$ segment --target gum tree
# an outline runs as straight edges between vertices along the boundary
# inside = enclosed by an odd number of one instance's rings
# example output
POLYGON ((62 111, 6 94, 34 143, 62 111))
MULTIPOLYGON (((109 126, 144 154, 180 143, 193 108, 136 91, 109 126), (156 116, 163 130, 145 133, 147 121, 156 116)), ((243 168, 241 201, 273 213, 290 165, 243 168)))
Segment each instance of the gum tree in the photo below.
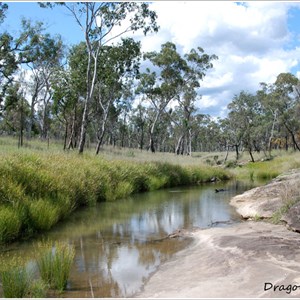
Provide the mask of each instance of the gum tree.
MULTIPOLYGON (((158 28, 156 21, 157 16, 155 12, 150 10, 148 4, 136 2, 69 2, 57 4, 64 6, 71 14, 76 22, 83 32, 87 49, 88 61, 86 72, 86 90, 79 145, 79 153, 83 153, 85 144, 90 112, 91 103, 94 95, 97 76, 98 64, 98 60, 102 47, 123 35, 129 33, 133 33, 142 28, 145 35, 152 31, 157 32, 158 28)), ((53 7, 53 3, 39 3, 43 7, 53 7)))
POLYGON ((211 60, 216 59, 215 55, 210 56, 206 54, 202 48, 198 47, 197 50, 193 49, 187 54, 183 56, 177 52, 176 45, 169 41, 161 46, 161 52, 150 52, 145 54, 145 58, 151 62, 155 71, 151 71, 148 67, 145 73, 141 74, 138 92, 144 95, 145 98, 150 101, 155 113, 151 121, 151 126, 149 132, 150 139, 149 144, 149 149, 155 153, 155 136, 158 123, 162 115, 166 110, 171 102, 177 102, 182 110, 183 124, 176 124, 181 127, 182 132, 177 143, 176 152, 179 154, 183 139, 187 137, 188 151, 189 155, 191 151, 191 134, 190 119, 194 109, 194 102, 197 97, 197 90, 200 86, 200 82, 203 78, 207 70, 212 67, 211 60))

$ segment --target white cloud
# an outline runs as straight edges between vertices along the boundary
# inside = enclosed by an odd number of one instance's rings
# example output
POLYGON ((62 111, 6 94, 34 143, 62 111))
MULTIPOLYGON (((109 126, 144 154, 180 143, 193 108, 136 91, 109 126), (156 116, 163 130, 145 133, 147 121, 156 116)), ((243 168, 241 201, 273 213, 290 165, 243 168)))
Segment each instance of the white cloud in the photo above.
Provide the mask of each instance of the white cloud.
POLYGON ((176 44, 178 49, 187 52, 192 48, 200 46, 209 54, 216 54, 220 60, 214 62, 214 69, 209 71, 202 84, 201 92, 203 96, 198 103, 199 107, 203 112, 215 115, 221 115, 225 113, 227 104, 232 100, 233 95, 242 90, 254 92, 259 88, 259 82, 273 82, 280 72, 289 72, 300 63, 300 50, 292 47, 288 51, 286 46, 293 37, 289 31, 288 22, 289 8, 294 7, 300 8, 300 3, 252 1, 242 5, 226 1, 192 1, 182 2, 158 1, 151 3, 151 8, 157 12, 160 31, 156 34, 141 38, 144 51, 159 51, 162 43, 170 41, 176 44))

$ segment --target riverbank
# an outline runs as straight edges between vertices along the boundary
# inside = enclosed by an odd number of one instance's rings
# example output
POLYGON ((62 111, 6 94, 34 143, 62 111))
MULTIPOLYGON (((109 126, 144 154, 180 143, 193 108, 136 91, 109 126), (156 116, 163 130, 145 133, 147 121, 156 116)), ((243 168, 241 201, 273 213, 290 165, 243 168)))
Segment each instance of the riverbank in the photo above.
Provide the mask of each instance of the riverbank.
POLYGON ((132 194, 170 187, 199 184, 205 182, 209 182, 213 179, 225 180, 230 178, 230 173, 222 168, 203 165, 182 166, 174 164, 159 162, 145 162, 109 161, 101 157, 86 155, 79 156, 74 153, 23 152, 25 153, 9 153, 1 155, 0 166, 0 244, 10 243, 15 240, 24 239, 49 230, 60 221, 66 219, 77 207, 94 205, 98 202, 109 201, 125 198, 132 194))
MULTIPOLYGON (((194 240, 193 246, 175 255, 173 259, 161 266, 159 270, 152 276, 145 286, 143 291, 135 297, 150 298, 246 298, 269 297, 283 298, 300 296, 300 234, 287 229, 286 226, 272 224, 268 222, 262 222, 246 221, 229 227, 205 229, 190 233, 194 240)), ((298 186, 300 179, 299 170, 293 170, 275 179, 268 185, 254 189, 232 199, 231 202, 244 217, 255 219, 265 218, 269 220, 285 206, 285 211, 281 211, 281 220, 285 221, 298 206, 295 200, 298 196, 298 186), (294 204, 287 207, 287 196, 294 198, 294 204), (263 202, 259 200, 263 196, 263 202)), ((293 224, 297 223, 294 218, 293 224)))

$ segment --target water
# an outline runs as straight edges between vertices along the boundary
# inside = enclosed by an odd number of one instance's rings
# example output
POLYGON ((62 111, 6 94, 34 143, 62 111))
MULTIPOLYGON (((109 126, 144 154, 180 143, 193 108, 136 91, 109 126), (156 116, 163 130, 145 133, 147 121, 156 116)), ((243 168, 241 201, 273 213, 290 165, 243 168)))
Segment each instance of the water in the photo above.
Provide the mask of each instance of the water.
POLYGON ((74 213, 66 222, 59 224, 50 232, 44 236, 30 242, 15 244, 9 247, 12 253, 18 253, 33 260, 35 243, 42 238, 67 241, 74 244, 76 249, 75 261, 73 265, 67 291, 59 296, 66 297, 130 297, 140 290, 145 282, 161 263, 167 260, 175 253, 185 248, 191 241, 186 238, 167 239, 168 235, 178 229, 191 229, 196 227, 205 228, 213 226, 228 226, 228 223, 239 222, 240 218, 229 204, 230 198, 252 187, 252 185, 236 181, 225 183, 209 184, 198 187, 182 188, 176 188, 135 195, 127 199, 109 203, 99 203, 95 207, 82 209, 74 213), (215 188, 226 188, 225 192, 216 193, 215 188))

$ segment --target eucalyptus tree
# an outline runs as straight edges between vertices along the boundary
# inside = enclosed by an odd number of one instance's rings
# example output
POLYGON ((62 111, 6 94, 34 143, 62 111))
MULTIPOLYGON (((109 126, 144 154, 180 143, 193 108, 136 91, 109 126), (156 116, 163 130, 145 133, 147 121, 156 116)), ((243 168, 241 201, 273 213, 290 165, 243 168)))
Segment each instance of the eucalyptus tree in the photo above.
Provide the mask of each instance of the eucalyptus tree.
POLYGON ((16 82, 9 86, 7 92, 4 103, 4 112, 3 116, 4 120, 2 129, 8 132, 18 135, 18 147, 23 147, 23 140, 24 132, 26 124, 29 114, 29 106, 24 96, 24 91, 21 86, 20 82, 16 82))
POLYGON ((6 16, 5 14, 8 8, 8 5, 5 3, 0 2, 0 24, 3 22, 6 16))
POLYGON ((60 36, 56 36, 52 37, 50 34, 41 32, 36 38, 36 43, 27 54, 27 60, 26 67, 30 70, 31 76, 28 84, 29 88, 31 110, 29 128, 29 135, 30 137, 35 117, 35 108, 38 104, 41 109, 41 117, 40 121, 41 133, 41 137, 46 138, 49 129, 49 125, 47 125, 50 111, 50 103, 52 100, 52 93, 51 82, 54 76, 56 76, 56 70, 60 68, 62 64, 62 60, 64 57, 64 46, 60 36))
MULTIPOLYGON (((213 67, 212 61, 219 58, 215 55, 210 55, 206 54, 202 48, 198 47, 197 49, 191 49, 190 52, 184 55, 188 68, 185 70, 183 75, 184 83, 182 87, 182 93, 179 99, 179 103, 183 114, 182 125, 182 134, 179 139, 185 141, 181 145, 185 144, 185 150, 181 149, 188 155, 191 155, 192 151, 192 131, 191 120, 192 114, 196 112, 195 105, 196 100, 200 100, 201 96, 199 93, 200 83, 204 78, 207 71, 213 67)), ((176 148, 176 152, 180 151, 176 148)))
POLYGON ((112 105, 116 106, 123 111, 123 115, 126 117, 126 108, 130 108, 130 99, 133 95, 132 90, 133 81, 138 74, 140 53, 140 43, 130 38, 122 39, 122 42, 114 46, 103 46, 98 57, 99 60, 98 65, 99 65, 95 90, 95 96, 98 106, 98 115, 99 117, 97 121, 98 125, 96 154, 98 154, 103 141, 109 114, 112 105))
MULTIPOLYGON (((13 36, 6 32, 2 33, 0 37, 0 71, 1 91, 2 97, 3 97, 8 86, 14 81, 18 81, 19 76, 14 76, 18 70, 22 72, 24 65, 31 66, 39 61, 45 65, 46 57, 48 60, 55 48, 55 44, 48 34, 43 34, 44 29, 43 27, 43 23, 39 22, 33 23, 30 20, 22 19, 19 33, 13 36)), ((31 105, 31 121, 33 118, 34 108, 36 101, 31 105)), ((51 56, 57 58, 57 51, 51 56)), ((31 131, 32 125, 32 121, 29 126, 31 131)))
MULTIPOLYGON (((82 119, 81 133, 79 145, 79 153, 83 153, 86 137, 87 129, 89 121, 89 110, 94 94, 96 84, 98 65, 98 60, 102 47, 119 37, 130 32, 133 33, 142 28, 145 35, 151 31, 158 31, 158 27, 156 23, 156 13, 150 10, 148 3, 128 2, 69 2, 58 3, 64 6, 72 15, 84 34, 88 57, 88 62, 86 72, 86 94, 84 104, 84 109, 82 119)), ((53 6, 53 3, 41 3, 40 6, 53 6)))
MULTIPOLYGON (((16 71, 17 67, 16 56, 15 58, 14 51, 13 38, 8 32, 4 32, 0 34, 0 84, 1 82, 0 106, 7 87, 12 80, 11 75, 16 71)), ((8 5, 1 2, 0 5, 0 25, 4 21, 6 12, 8 8, 8 5)))
POLYGON ((212 67, 211 60, 218 58, 214 55, 208 56, 202 48, 198 47, 197 50, 193 49, 187 54, 182 56, 177 52, 176 45, 169 41, 161 46, 161 52, 150 52, 145 54, 145 58, 151 62, 154 68, 158 69, 157 73, 147 68, 145 73, 141 74, 140 79, 140 85, 138 91, 146 96, 146 99, 149 100, 156 112, 151 124, 149 147, 155 153, 155 139, 154 132, 161 115, 168 107, 171 102, 179 103, 183 111, 184 122, 181 136, 179 138, 177 149, 177 153, 181 144, 181 140, 188 134, 188 139, 191 140, 191 133, 188 123, 194 108, 194 103, 197 97, 197 90, 200 86, 200 82, 203 78, 207 70, 212 67))
POLYGON ((133 130, 136 141, 137 148, 138 148, 143 151, 145 142, 146 130, 148 121, 148 117, 147 108, 140 103, 132 110, 132 113, 130 117, 130 122, 132 125, 132 130, 133 130))
POLYGON ((55 74, 51 79, 51 83, 53 90, 53 105, 52 110, 55 116, 64 127, 64 149, 73 149, 77 147, 83 110, 83 102, 86 92, 86 87, 84 77, 85 77, 87 62, 87 53, 85 43, 80 43, 71 47, 67 56, 67 65, 56 70, 55 74))
POLYGON ((300 130, 299 113, 298 106, 299 108, 299 81, 292 73, 280 73, 277 77, 275 82, 269 84, 261 83, 261 88, 257 93, 265 112, 265 117, 264 122, 268 129, 268 133, 267 137, 268 141, 268 149, 270 154, 274 140, 285 140, 285 147, 287 151, 289 143, 288 140, 290 135, 294 149, 300 150, 299 143, 297 139, 297 134, 300 130))
POLYGON ((275 91, 277 102, 276 100, 274 104, 279 112, 279 121, 285 128, 290 135, 292 139, 294 149, 300 150, 299 142, 296 136, 300 129, 299 112, 298 108, 300 104, 299 99, 295 93, 295 89, 299 83, 298 78, 294 75, 290 73, 282 73, 278 75, 274 84, 275 86, 275 91))
POLYGON ((239 155, 238 148, 242 141, 244 147, 248 150, 252 162, 254 162, 253 151, 258 150, 257 145, 257 137, 255 128, 260 124, 261 106, 256 96, 245 91, 241 91, 238 95, 235 95, 232 102, 228 106, 229 111, 228 118, 228 123, 229 127, 233 134, 237 157, 237 160, 239 155))

